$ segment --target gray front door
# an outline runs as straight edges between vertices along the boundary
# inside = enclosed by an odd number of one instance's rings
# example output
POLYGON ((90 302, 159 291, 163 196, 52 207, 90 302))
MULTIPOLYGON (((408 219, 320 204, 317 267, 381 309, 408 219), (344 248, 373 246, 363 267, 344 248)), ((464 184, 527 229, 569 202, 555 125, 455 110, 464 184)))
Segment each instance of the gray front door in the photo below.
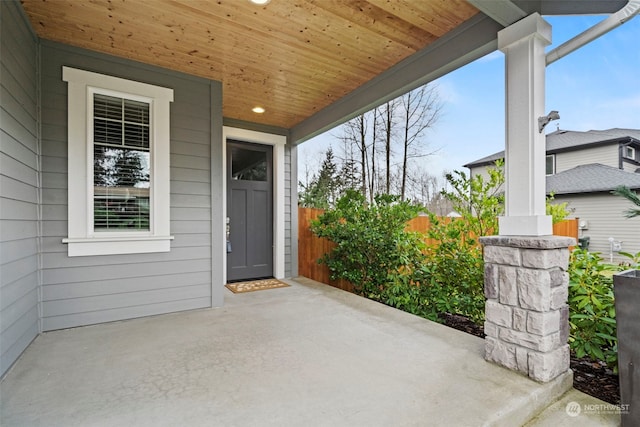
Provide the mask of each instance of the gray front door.
POLYGON ((273 276, 273 221, 272 180, 272 147, 268 146, 231 141, 227 145, 227 214, 229 218, 229 235, 227 249, 227 281, 235 281, 253 279, 273 276))

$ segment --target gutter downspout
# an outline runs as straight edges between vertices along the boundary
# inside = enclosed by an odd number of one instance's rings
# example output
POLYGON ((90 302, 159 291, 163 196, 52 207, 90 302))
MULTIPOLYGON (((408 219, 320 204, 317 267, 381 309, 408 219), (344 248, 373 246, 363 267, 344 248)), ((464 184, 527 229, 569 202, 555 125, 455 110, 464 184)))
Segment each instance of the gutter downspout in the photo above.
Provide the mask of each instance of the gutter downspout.
POLYGON ((547 66, 556 61, 589 43, 599 37, 616 28, 637 15, 640 11, 640 0, 629 0, 629 2, 620 10, 612 14, 604 20, 561 45, 547 53, 546 58, 546 64, 547 66))

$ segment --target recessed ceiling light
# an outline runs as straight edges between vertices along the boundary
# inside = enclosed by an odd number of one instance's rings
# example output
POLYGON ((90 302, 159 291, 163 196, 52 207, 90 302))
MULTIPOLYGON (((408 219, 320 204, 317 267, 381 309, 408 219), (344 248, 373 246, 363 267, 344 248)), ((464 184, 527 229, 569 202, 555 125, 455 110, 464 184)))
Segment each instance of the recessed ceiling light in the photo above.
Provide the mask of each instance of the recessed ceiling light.
POLYGON ((262 114, 266 111, 265 110, 263 107, 257 106, 253 108, 252 111, 257 114, 262 114))
POLYGON ((264 5, 268 4, 271 0, 250 0, 251 3, 258 5, 264 5))

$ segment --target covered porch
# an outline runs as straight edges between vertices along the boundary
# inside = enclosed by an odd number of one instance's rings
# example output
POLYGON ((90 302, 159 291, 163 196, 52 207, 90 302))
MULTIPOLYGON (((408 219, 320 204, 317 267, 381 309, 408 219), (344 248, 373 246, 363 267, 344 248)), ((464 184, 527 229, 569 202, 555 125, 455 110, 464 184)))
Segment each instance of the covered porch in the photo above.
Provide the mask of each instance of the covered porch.
POLYGON ((471 426, 486 425, 548 425, 619 425, 619 416, 587 413, 571 418, 565 410, 567 403, 598 404, 604 403, 571 389, 571 372, 543 385, 484 360, 484 340, 304 278, 286 281, 291 287, 241 294, 226 291, 224 308, 192 311, 50 332, 40 335, 19 359, 3 381, 0 423, 4 426, 141 426, 188 425, 253 426, 346 425, 350 426, 429 425, 471 426))
MULTIPOLYGON (((365 14, 353 3, 304 2, 294 13, 286 1, 261 7, 244 2, 159 1, 143 3, 22 1, 1 2, 3 46, 2 103, 2 223, 0 366, 2 396, 0 425, 25 425, 522 425, 563 396, 571 385, 571 373, 564 370, 544 385, 485 361, 485 341, 340 291, 302 280, 291 281, 291 288, 233 296, 226 291, 227 129, 272 135, 281 141, 281 160, 275 168, 274 223, 274 277, 296 277, 297 145, 357 115, 500 48, 508 58, 507 81, 507 218, 497 243, 511 243, 522 233, 530 246, 550 232, 550 222, 543 213, 543 154, 538 127, 544 110, 544 49, 552 31, 540 16, 560 14, 615 13, 627 1, 498 1, 414 2, 415 11, 383 1, 370 1, 365 14), (158 220, 152 231, 96 238, 90 215, 81 214, 82 224, 75 222, 74 213, 92 210, 94 162, 75 147, 93 151, 92 119, 85 113, 93 86, 123 101, 143 101, 157 113, 157 153, 163 160, 154 166, 158 220), (67 243, 94 243, 109 250, 70 254, 67 243), (124 251, 118 242, 134 242, 141 237, 144 243, 124 251), (81 72, 75 78, 65 78, 65 66, 81 72), (84 235, 70 233, 79 226, 84 235)), ((606 420, 567 416, 561 400, 545 412, 549 425, 576 423, 602 425, 606 420)), ((513 362, 516 347, 492 345, 492 361, 513 362)), ((566 299, 560 290, 539 305, 555 305, 548 316, 557 321, 566 299)), ((554 289, 564 289, 562 267, 553 266, 554 289)), ((563 347, 557 331, 542 337, 563 347)), ((551 273, 545 271, 545 296, 550 297, 551 273)), ((520 249, 493 250, 502 259, 520 249)), ((562 399, 579 400, 584 396, 573 391, 562 399)), ((509 317, 498 319, 502 327, 512 323, 509 317)), ((538 257, 546 269, 548 258, 538 257)))

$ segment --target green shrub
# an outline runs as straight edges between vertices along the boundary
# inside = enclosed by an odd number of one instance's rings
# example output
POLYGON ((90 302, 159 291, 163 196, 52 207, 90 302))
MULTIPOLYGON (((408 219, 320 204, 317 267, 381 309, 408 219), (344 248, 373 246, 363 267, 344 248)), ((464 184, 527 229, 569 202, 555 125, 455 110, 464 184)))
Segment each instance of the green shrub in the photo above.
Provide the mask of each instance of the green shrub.
POLYGON ((415 279, 418 275, 423 276, 425 267, 423 251, 424 245, 420 234, 404 230, 408 221, 417 216, 419 208, 407 202, 400 201, 398 197, 387 195, 376 196, 374 203, 368 204, 364 196, 356 191, 348 191, 346 195, 338 200, 334 209, 330 209, 312 222, 311 229, 317 236, 326 238, 335 243, 336 247, 319 261, 328 265, 332 279, 345 279, 353 284, 356 292, 361 295, 416 314, 420 313, 419 294, 416 289, 415 279))
POLYGON ((495 167, 487 168, 487 175, 478 174, 468 177, 464 172, 456 171, 446 175, 450 190, 444 190, 440 193, 452 203, 453 208, 462 217, 454 219, 442 219, 430 214, 431 226, 427 236, 438 242, 427 252, 429 279, 423 279, 421 289, 428 318, 437 320, 438 314, 445 313, 458 314, 466 317, 479 324, 483 323, 485 302, 484 293, 484 265, 482 248, 478 243, 477 238, 497 231, 497 217, 503 213, 504 196, 501 188, 504 182, 503 161, 497 161, 495 167))
POLYGON ((471 237, 472 233, 470 229, 475 223, 474 218, 460 218, 447 221, 430 215, 431 227, 428 233, 429 237, 440 242, 428 250, 428 270, 430 274, 430 280, 423 280, 421 290, 430 319, 436 320, 439 313, 445 313, 458 314, 469 318, 476 323, 482 323, 484 319, 485 298, 484 293, 484 266, 482 249, 476 239, 471 237))
POLYGON ((615 267, 602 262, 600 255, 580 249, 572 251, 569 267, 569 283, 570 333, 569 342, 577 357, 587 356, 594 360, 604 361, 615 370, 617 366, 617 357, 616 318, 612 273, 615 267))
POLYGON ((554 203, 555 199, 555 193, 552 193, 546 197, 546 215, 552 216, 552 223, 555 224, 564 221, 567 217, 573 211, 568 208, 569 202, 554 203))
POLYGON ((625 257, 630 261, 626 261, 619 264, 620 270, 633 269, 640 269, 640 251, 634 254, 626 252, 621 251, 617 253, 625 257))
POLYGON ((469 177, 462 171, 455 171, 446 175, 446 179, 451 190, 443 189, 440 194, 451 202, 453 209, 466 220, 466 235, 473 237, 478 237, 497 233, 498 223, 498 217, 504 213, 504 191, 502 187, 505 181, 503 168, 504 162, 500 160, 495 162, 495 167, 488 167, 486 171, 487 175, 477 174, 469 177))

